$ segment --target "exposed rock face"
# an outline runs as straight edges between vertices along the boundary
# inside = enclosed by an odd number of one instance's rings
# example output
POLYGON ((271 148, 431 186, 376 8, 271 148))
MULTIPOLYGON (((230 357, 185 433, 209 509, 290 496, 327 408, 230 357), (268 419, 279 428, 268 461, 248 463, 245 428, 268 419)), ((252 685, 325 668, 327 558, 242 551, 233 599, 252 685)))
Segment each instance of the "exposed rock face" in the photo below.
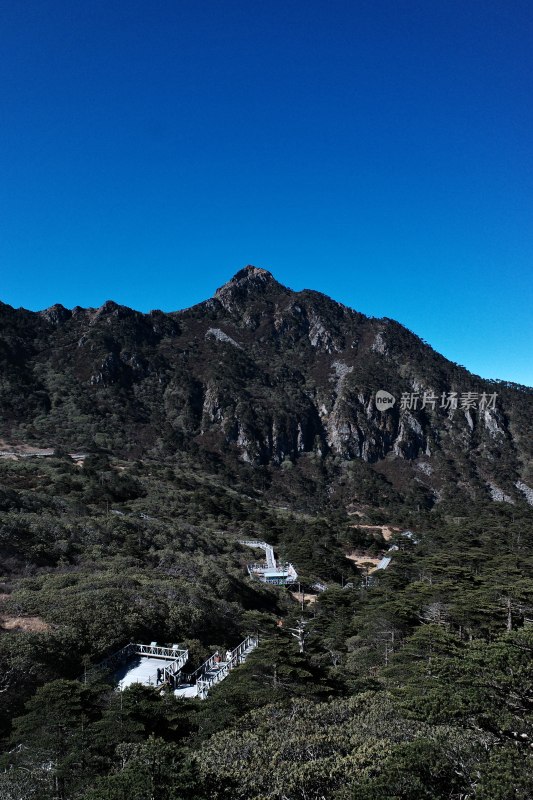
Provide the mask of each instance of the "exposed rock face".
POLYGON ((248 302, 261 297, 267 299, 270 295, 288 293, 286 289, 274 279, 269 271, 249 265, 238 272, 231 280, 216 291, 215 298, 225 310, 231 314, 241 314, 248 302))
POLYGON ((78 449, 99 442, 120 453, 173 452, 193 447, 252 464, 278 465, 311 454, 317 459, 362 460, 386 472, 398 461, 438 497, 440 481, 472 483, 472 473, 480 469, 479 492, 491 484, 495 501, 531 500, 523 487, 530 486, 533 438, 531 430, 533 390, 480 379, 435 353, 430 347, 395 321, 370 319, 314 291, 294 292, 278 283, 268 271, 249 266, 241 270, 210 299, 188 310, 169 314, 157 311, 144 315, 108 300, 100 309, 65 309, 58 305, 37 314, 0 305, 0 352, 3 380, 0 390, 3 437, 30 440, 78 449), (384 409, 376 407, 376 392, 381 389, 395 396, 394 406, 384 409), (497 393, 496 402, 479 407, 480 399, 497 393), (456 393, 457 409, 444 403, 450 393, 456 393), (462 400, 475 394, 477 405, 462 400))
POLYGON ((44 318, 53 324, 58 325, 62 324, 72 316, 72 312, 63 307, 61 304, 56 304, 51 307, 40 312, 44 318))
POLYGON ((232 344, 236 347, 242 349, 241 345, 228 335, 218 328, 209 328, 205 335, 207 338, 212 337, 219 341, 226 342, 232 344))
POLYGON ((500 488, 493 484, 488 484, 492 500, 496 502, 504 502, 512 504, 515 502, 512 497, 504 492, 500 488))
POLYGON ((521 481, 517 481, 515 485, 525 497, 528 504, 533 506, 533 489, 521 481))

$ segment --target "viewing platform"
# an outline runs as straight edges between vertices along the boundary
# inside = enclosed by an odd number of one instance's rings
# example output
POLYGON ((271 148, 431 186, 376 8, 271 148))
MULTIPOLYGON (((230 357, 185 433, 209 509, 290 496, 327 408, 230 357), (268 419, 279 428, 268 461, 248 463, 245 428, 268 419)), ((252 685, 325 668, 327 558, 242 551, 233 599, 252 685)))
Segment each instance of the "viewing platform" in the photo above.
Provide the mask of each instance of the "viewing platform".
POLYGON ((250 635, 235 648, 222 654, 217 651, 192 673, 187 674, 182 671, 189 658, 189 650, 176 644, 169 647, 160 646, 155 642, 148 644, 130 643, 98 664, 86 670, 79 680, 86 681, 96 674, 104 672, 113 678, 118 690, 122 691, 136 684, 172 692, 176 697, 205 699, 212 687, 226 678, 232 670, 245 662, 248 656, 258 645, 259 640, 257 635, 250 635))
POLYGON ((289 563, 280 564, 276 562, 273 547, 265 542, 253 540, 244 540, 239 543, 253 549, 261 549, 265 551, 265 562, 255 563, 248 563, 247 569, 250 576, 257 578, 261 581, 268 584, 282 586, 293 584, 298 581, 298 575, 293 565, 289 563))
POLYGON ((118 688, 122 690, 137 682, 147 686, 157 686, 166 684, 173 685, 179 683, 181 672, 188 659, 189 654, 187 649, 181 649, 177 644, 170 647, 159 647, 155 641, 148 645, 130 643, 125 649, 123 665, 116 671, 115 676, 118 680, 118 688))

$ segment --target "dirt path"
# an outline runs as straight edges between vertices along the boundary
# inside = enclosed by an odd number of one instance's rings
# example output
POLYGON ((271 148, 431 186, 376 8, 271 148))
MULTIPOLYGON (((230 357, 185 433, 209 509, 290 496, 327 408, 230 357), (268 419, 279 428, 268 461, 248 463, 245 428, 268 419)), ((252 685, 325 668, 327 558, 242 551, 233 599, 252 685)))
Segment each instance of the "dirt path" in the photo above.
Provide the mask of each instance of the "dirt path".
POLYGON ((312 604, 312 603, 316 602, 317 594, 293 592, 289 592, 301 605, 302 601, 302 593, 303 595, 303 599, 304 603, 308 603, 312 604))
POLYGON ((375 530, 380 531, 384 539, 388 541, 392 538, 393 534, 402 530, 399 528, 394 526, 386 525, 379 525, 357 524, 348 526, 354 528, 358 528, 366 530, 375 530))
POLYGON ((346 554, 346 558, 354 562, 358 566, 369 563, 374 565, 374 569, 381 560, 382 556, 373 556, 367 555, 358 551, 353 551, 353 552, 346 554))

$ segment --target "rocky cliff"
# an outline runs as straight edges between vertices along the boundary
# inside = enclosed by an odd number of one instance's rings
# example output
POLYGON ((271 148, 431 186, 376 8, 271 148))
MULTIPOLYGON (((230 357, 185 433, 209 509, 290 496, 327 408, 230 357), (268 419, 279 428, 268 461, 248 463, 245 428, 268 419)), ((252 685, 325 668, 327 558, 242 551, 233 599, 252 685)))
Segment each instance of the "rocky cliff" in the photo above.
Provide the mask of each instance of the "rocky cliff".
POLYGON ((295 292, 277 282, 268 271, 249 266, 241 270, 210 299, 182 312, 142 314, 110 301, 98 309, 54 307, 37 313, 0 305, 1 420, 3 440, 8 444, 28 443, 74 450, 99 448, 134 457, 192 452, 230 462, 283 470, 308 459, 316 475, 322 471, 338 490, 353 462, 364 463, 389 486, 402 493, 418 489, 430 504, 455 491, 490 496, 494 501, 515 502, 527 499, 532 484, 533 389, 484 380, 442 357, 419 338, 393 320, 369 318, 311 289, 295 292), (377 407, 376 392, 382 390, 394 397, 393 407, 377 407))

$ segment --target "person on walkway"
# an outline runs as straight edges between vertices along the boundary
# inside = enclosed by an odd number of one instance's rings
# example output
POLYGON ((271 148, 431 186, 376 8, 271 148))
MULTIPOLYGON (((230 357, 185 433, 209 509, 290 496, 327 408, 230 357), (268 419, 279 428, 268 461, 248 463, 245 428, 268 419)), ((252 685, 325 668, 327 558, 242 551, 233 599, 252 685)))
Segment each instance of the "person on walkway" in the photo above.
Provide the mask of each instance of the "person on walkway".
POLYGON ((156 685, 159 685, 161 682, 161 674, 162 676, 161 669, 157 667, 157 671, 156 675, 157 675, 156 681, 156 685))
POLYGON ((232 661, 232 651, 230 651, 229 649, 226 651, 225 660, 228 663, 232 661))
POLYGON ((214 657, 214 660, 215 666, 217 666, 217 668, 221 661, 221 657, 218 652, 217 652, 214 657))

